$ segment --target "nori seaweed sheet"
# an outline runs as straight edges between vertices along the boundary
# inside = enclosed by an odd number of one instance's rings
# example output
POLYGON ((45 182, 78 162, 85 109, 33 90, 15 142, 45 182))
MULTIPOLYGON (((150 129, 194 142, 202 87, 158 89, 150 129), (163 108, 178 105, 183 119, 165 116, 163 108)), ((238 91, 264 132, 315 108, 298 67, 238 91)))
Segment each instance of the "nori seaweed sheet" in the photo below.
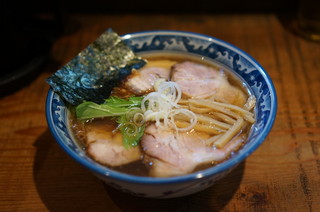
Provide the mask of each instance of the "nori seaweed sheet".
POLYGON ((114 87, 118 85, 124 78, 131 74, 132 69, 138 69, 145 65, 146 61, 141 58, 136 56, 132 50, 127 46, 115 32, 108 28, 101 36, 55 73, 47 79, 47 83, 51 86, 54 91, 59 93, 65 100, 73 105, 77 105, 85 101, 92 101, 99 104, 103 103, 109 96, 114 87))

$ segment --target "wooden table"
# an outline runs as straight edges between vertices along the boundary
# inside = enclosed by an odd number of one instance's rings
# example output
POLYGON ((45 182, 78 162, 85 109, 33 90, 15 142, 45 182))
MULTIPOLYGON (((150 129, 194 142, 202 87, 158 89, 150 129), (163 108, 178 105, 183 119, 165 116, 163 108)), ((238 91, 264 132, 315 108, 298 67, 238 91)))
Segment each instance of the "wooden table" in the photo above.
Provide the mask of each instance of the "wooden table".
POLYGON ((276 15, 272 14, 198 14, 160 15, 114 14, 112 15, 72 15, 69 23, 70 33, 57 39, 52 48, 51 57, 38 77, 23 89, 0 99, 0 211, 50 211, 54 212, 73 211, 203 211, 320 211, 320 44, 302 39, 284 28, 276 15), (277 117, 272 131, 260 148, 229 175, 207 190, 187 197, 165 200, 143 199, 119 192, 105 185, 67 155, 55 142, 48 129, 45 117, 45 99, 49 87, 44 80, 110 27, 120 34, 144 30, 166 29, 191 31, 210 35, 234 44, 250 54, 268 71, 276 87, 279 103, 277 117))

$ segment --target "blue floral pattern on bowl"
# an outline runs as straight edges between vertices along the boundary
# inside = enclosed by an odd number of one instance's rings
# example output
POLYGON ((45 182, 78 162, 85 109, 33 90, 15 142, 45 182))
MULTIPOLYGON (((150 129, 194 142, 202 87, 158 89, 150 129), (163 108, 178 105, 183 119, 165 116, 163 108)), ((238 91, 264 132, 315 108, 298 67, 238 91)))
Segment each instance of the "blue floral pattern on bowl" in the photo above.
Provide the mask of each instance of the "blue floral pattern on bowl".
POLYGON ((182 52, 189 53, 209 58, 233 71, 237 75, 246 83, 257 100, 257 103, 255 111, 257 120, 253 127, 247 143, 233 158, 206 170, 183 176, 167 178, 138 177, 120 173, 109 169, 95 162, 87 156, 81 147, 75 142, 68 125, 68 111, 66 105, 59 95, 55 93, 50 89, 48 93, 46 105, 46 114, 49 127, 53 135, 62 148, 73 158, 93 172, 98 177, 111 186, 125 192, 139 196, 157 198, 168 198, 182 196, 206 189, 231 171, 241 162, 260 146, 265 139, 271 129, 275 119, 277 107, 277 102, 275 89, 271 80, 266 71, 250 56, 236 47, 221 40, 204 35, 193 33, 177 31, 150 31, 130 34, 122 36, 123 40, 137 53, 141 53, 149 51, 159 51, 182 52))

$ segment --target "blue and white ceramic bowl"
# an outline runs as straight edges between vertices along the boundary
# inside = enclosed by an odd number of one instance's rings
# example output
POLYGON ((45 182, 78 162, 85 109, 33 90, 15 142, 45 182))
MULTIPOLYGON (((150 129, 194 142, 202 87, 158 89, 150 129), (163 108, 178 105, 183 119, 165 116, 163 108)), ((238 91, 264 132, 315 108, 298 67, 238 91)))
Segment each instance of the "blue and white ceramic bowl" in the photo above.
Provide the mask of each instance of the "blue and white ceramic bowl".
POLYGON ((267 73, 251 56, 234 46, 221 40, 209 36, 193 33, 177 31, 149 31, 129 34, 122 36, 123 40, 137 53, 142 53, 148 51, 163 51, 186 52, 210 58, 233 71, 246 83, 257 100, 256 111, 256 122, 253 127, 246 145, 236 154, 230 159, 211 168, 183 176, 163 178, 139 177, 121 173, 105 167, 97 163, 87 156, 83 150, 77 144, 74 139, 68 126, 68 111, 66 106, 60 97, 50 89, 48 93, 46 104, 46 114, 49 127, 54 137, 61 147, 74 159, 92 172, 107 184, 118 189, 141 197, 162 198, 169 198, 183 196, 197 192, 206 189, 233 170, 238 164, 244 160, 261 145, 270 131, 275 119, 277 107, 277 101, 275 89, 271 80, 267 73))

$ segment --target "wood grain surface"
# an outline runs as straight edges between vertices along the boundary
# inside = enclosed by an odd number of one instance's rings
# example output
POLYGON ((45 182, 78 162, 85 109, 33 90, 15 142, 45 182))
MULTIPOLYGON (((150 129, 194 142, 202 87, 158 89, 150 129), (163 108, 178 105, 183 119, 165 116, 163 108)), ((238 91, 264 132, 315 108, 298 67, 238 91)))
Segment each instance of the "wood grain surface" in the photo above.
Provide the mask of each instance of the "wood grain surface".
POLYGON ((1 97, 0 104, 0 212, 15 211, 49 211, 53 212, 72 211, 92 211, 96 212, 107 211, 202 211, 320 211, 320 43, 304 40, 290 31, 280 17, 274 14, 166 14, 114 14, 112 15, 72 15, 68 21, 66 34, 57 39, 52 47, 50 60, 45 64, 40 73, 31 83, 14 93, 1 97), (251 55, 267 70, 276 87, 278 99, 278 112, 274 127, 262 146, 225 178, 206 190, 190 196, 175 199, 159 200, 138 198, 117 191, 105 185, 67 155, 55 142, 48 129, 45 117, 45 100, 49 86, 45 83, 45 79, 76 55, 80 51, 98 37, 103 31, 110 27, 120 34, 146 30, 157 30, 162 29, 190 31, 210 35, 234 44, 251 55))

